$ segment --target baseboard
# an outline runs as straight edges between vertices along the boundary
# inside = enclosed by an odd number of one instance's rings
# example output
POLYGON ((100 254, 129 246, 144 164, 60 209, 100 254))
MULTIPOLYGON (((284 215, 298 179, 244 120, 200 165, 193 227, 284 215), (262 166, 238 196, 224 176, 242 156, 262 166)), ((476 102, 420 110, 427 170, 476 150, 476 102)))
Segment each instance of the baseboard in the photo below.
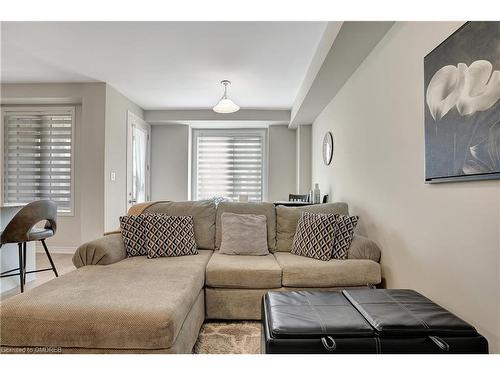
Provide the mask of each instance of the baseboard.
MULTIPOLYGON (((50 252, 50 253, 57 254, 74 254, 76 250, 76 247, 68 246, 50 246, 49 244, 48 248, 50 252)), ((45 253, 43 247, 40 243, 36 243, 36 252, 39 253, 45 253)))

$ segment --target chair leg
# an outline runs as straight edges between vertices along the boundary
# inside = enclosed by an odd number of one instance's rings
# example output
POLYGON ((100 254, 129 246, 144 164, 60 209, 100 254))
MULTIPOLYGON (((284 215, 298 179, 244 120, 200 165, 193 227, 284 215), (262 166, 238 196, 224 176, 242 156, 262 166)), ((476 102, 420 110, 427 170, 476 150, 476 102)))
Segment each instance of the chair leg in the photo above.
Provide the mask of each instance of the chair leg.
POLYGON ((20 285, 20 289, 22 294, 24 291, 24 273, 25 271, 23 265, 24 267, 23 252, 23 247, 22 243, 18 243, 19 259, 19 265, 20 285))
POLYGON ((44 240, 41 240, 41 242, 44 248, 46 254, 50 263, 51 267, 54 272, 56 277, 58 277, 58 274, 55 266, 51 257, 48 249, 44 240))
POLYGON ((23 283, 26 284, 26 270, 27 254, 26 256, 27 248, 27 244, 25 241, 23 244, 23 271, 24 269, 23 283))

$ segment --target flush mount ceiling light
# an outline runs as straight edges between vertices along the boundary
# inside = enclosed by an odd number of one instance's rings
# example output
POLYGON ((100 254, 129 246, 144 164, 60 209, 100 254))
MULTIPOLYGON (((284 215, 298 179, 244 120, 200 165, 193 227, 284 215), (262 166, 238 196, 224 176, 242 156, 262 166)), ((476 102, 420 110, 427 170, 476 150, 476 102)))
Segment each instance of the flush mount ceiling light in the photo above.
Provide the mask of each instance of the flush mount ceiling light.
POLYGON ((225 86, 224 87, 224 93, 222 97, 216 106, 213 107, 213 111, 219 113, 227 114, 228 113, 233 113, 239 110, 241 108, 231 100, 227 98, 227 87, 232 83, 228 80, 224 80, 220 83, 225 86))

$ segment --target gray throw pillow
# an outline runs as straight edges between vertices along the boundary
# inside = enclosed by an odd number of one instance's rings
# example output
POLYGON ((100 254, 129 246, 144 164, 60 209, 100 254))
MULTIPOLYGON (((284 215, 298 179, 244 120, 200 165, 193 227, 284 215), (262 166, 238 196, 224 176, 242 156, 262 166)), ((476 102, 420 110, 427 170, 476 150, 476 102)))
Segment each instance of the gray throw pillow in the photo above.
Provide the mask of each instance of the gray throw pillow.
POLYGON ((333 248, 335 236, 337 229, 337 224, 336 215, 332 214, 320 214, 303 212, 298 222, 297 229, 293 241, 291 251, 292 254, 313 258, 324 261, 329 261, 332 257, 333 248))
POLYGON ((147 237, 147 243, 148 249, 147 258, 168 257, 173 257, 190 255, 194 255, 198 254, 194 233, 193 216, 171 216, 164 214, 148 214, 143 216, 145 217, 145 230, 147 237))
POLYGON ((265 215, 243 214, 237 214, 225 212, 221 217, 221 243, 219 253, 231 255, 269 255, 267 239, 267 220, 265 215))

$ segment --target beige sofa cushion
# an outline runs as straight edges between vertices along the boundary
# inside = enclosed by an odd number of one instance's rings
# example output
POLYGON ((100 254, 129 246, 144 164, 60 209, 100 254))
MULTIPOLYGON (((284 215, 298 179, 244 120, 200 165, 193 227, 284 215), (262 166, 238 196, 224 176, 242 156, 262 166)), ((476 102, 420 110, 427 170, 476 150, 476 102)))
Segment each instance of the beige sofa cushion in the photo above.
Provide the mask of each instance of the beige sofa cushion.
POLYGON ((216 207, 213 201, 206 200, 202 201, 170 202, 157 202, 144 209, 143 213, 164 213, 173 216, 193 216, 195 237, 197 248, 213 250, 215 247, 215 229, 216 207))
POLYGON ((372 260, 356 259, 322 261, 296 255, 286 252, 278 252, 274 254, 282 270, 282 285, 286 287, 326 287, 349 286, 362 286, 368 284, 379 284, 381 281, 381 276, 380 265, 372 260))
POLYGON ((267 220, 267 239, 269 250, 271 252, 275 251, 276 245, 276 211, 273 203, 265 202, 254 203, 232 202, 222 202, 217 206, 216 225, 216 249, 220 249, 222 234, 221 217, 224 212, 229 212, 239 214, 246 214, 265 215, 267 220))
POLYGON ((319 213, 331 214, 348 215, 348 204, 341 202, 334 203, 330 203, 315 205, 300 207, 296 207, 276 206, 276 238, 277 242, 276 251, 289 252, 291 249, 298 222, 302 212, 319 213))
POLYGON ((206 265, 213 251, 200 250, 198 255, 170 258, 147 259, 146 257, 132 257, 107 266, 86 266, 52 280, 23 294, 12 297, 2 302, 0 311, 1 328, 0 335, 1 345, 14 346, 46 346, 82 348, 131 349, 168 349, 173 345, 187 316, 204 285, 206 265))
POLYGON ((206 271, 206 285, 211 287, 226 288, 275 288, 281 286, 281 269, 273 255, 269 254, 264 256, 249 256, 229 255, 221 254, 216 252, 209 261, 206 271))
POLYGON ((267 240, 267 233, 266 216, 262 215, 244 214, 237 214, 226 212, 221 215, 222 237, 219 253, 230 255, 265 255, 269 254, 267 240))
POLYGON ((207 319, 240 320, 259 320, 262 318, 261 311, 262 296, 270 290, 279 291, 280 288, 249 289, 233 288, 212 288, 208 287, 205 289, 206 297, 206 313, 207 319))

